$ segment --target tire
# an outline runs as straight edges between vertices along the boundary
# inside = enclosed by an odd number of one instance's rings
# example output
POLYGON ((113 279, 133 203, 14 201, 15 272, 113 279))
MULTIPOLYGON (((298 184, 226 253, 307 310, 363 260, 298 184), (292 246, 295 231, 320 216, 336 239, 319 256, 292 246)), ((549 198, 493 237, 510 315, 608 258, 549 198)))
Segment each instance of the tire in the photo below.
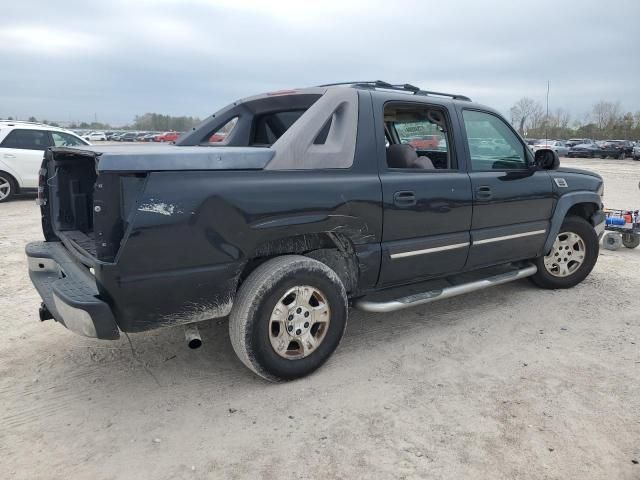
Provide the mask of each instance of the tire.
POLYGON ((606 155, 601 155, 600 158, 602 159, 606 159, 606 155))
POLYGON ((570 288, 582 282, 589 274, 595 265, 599 251, 598 236, 592 225, 582 217, 568 216, 563 222, 558 235, 551 250, 547 256, 537 258, 534 262, 538 269, 535 275, 530 277, 533 283, 542 288, 549 289, 559 289, 570 288))
POLYGON ((17 183, 13 177, 7 173, 0 171, 0 203, 7 202, 11 200, 17 192, 17 183))
POLYGON ((251 370, 264 379, 275 382, 290 380, 306 376, 322 366, 335 350, 342 339, 346 326, 348 314, 347 296, 344 286, 336 273, 323 263, 307 257, 296 255, 287 255, 268 260, 253 271, 241 286, 236 296, 229 324, 231 344, 239 359, 251 370), (314 347, 300 340, 311 336, 318 342, 314 347), (303 299, 308 289, 314 290, 306 303, 303 299), (317 320, 329 319, 325 323, 317 320), (278 354, 277 347, 282 348, 278 354))
POLYGON ((623 233, 621 239, 622 243, 626 248, 633 249, 639 246, 640 244, 640 235, 628 233, 623 233))
POLYGON ((605 249, 614 251, 619 249, 622 245, 623 242, 620 234, 612 232, 608 232, 610 233, 605 234, 603 238, 603 245, 605 249))

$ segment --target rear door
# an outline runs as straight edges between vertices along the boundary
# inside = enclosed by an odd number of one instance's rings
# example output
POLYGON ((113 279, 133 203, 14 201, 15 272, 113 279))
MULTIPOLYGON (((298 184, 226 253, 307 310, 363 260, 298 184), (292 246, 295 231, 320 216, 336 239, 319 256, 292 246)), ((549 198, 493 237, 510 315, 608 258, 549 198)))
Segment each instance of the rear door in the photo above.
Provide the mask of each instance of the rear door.
POLYGON ((23 129, 15 128, 5 138, 0 145, 0 150, 3 162, 11 166, 20 178, 20 188, 36 188, 38 185, 38 172, 41 166, 45 149, 53 145, 49 132, 35 129, 23 129))
POLYGON ((548 172, 529 168, 531 157, 527 147, 509 125, 499 116, 491 112, 462 108, 460 112, 467 139, 468 168, 473 196, 473 211, 471 227, 471 245, 466 268, 471 269, 479 267, 535 257, 541 254, 548 230, 553 206, 552 181, 548 172))
POLYGON ((420 279, 456 272, 464 267, 469 248, 469 230, 471 222, 471 189, 469 177, 458 161, 452 135, 451 120, 446 109, 436 105, 394 103, 385 105, 385 135, 387 139, 387 157, 389 153, 389 145, 398 143, 411 144, 417 138, 435 134, 439 138, 417 153, 421 156, 429 158, 435 168, 390 168, 386 161, 379 169, 383 193, 384 220, 381 269, 379 285, 384 286, 413 282, 420 279), (431 120, 442 119, 439 125, 431 120))

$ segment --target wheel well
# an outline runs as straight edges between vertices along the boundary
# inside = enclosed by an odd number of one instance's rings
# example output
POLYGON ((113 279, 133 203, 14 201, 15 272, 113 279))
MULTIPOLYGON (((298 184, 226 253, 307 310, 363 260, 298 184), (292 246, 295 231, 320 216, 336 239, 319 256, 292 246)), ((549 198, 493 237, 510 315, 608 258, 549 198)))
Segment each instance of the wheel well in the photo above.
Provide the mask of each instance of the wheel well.
POLYGON ((349 239, 343 235, 330 232, 324 233, 308 234, 269 241, 258 245, 251 258, 246 264, 239 277, 238 288, 255 268, 270 259, 278 256, 290 254, 304 255, 317 260, 332 268, 341 279, 347 292, 353 291, 357 288, 358 270, 358 264, 353 246, 349 239))
POLYGON ((579 203, 572 206, 568 211, 566 216, 577 216, 582 218, 590 222, 593 215, 598 209, 597 205, 593 203, 579 203))

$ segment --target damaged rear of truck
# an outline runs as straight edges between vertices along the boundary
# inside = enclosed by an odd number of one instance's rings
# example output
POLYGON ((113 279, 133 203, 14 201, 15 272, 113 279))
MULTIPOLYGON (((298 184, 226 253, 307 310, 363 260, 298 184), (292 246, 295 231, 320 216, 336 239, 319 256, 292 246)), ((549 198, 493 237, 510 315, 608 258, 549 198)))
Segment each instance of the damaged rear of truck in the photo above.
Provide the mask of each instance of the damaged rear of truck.
MULTIPOLYGON (((381 229, 380 188, 377 177, 352 168, 357 143, 363 144, 360 155, 376 155, 366 145, 376 145, 369 136, 374 127, 357 129, 358 108, 370 109, 370 103, 358 101, 358 90, 315 88, 253 97, 230 105, 173 145, 146 147, 107 146, 78 149, 52 148, 46 152, 40 175, 39 197, 45 241, 28 244, 29 273, 43 300, 41 319, 54 318, 68 328, 83 335, 105 339, 119 338, 119 331, 134 332, 228 316, 239 284, 248 273, 265 260, 286 253, 320 255, 340 276, 348 290, 376 283, 381 229), (212 135, 231 126, 223 142, 208 143, 212 135), (335 175, 335 169, 349 169, 347 175, 335 175)), ((371 111, 364 111, 360 117, 372 122, 371 111)), ((372 171, 376 170, 375 162, 360 162, 372 171)))

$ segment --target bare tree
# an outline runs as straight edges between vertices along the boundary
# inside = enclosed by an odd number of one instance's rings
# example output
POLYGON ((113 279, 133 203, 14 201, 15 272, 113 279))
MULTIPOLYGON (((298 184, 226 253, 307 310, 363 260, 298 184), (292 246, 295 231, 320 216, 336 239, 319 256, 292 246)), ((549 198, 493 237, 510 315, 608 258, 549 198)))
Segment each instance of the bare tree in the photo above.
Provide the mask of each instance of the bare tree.
POLYGON ((597 127, 601 130, 609 129, 618 121, 621 116, 620 102, 612 102, 600 101, 593 106, 592 113, 593 120, 597 127))
POLYGON ((530 128, 535 129, 541 122, 544 116, 541 104, 527 97, 522 97, 510 110, 512 124, 517 127, 520 134, 525 135, 525 131, 530 128))

